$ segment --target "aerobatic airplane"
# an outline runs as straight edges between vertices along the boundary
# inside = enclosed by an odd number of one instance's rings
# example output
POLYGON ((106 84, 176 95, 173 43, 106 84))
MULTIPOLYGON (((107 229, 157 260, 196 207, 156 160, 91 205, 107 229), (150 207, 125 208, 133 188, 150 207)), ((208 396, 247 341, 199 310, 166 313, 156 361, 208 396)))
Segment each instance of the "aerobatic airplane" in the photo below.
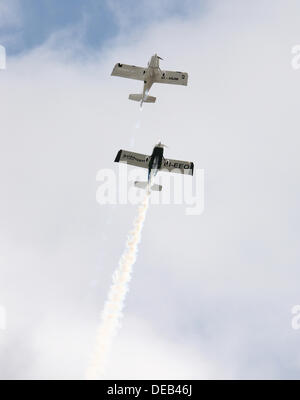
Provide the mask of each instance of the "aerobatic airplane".
POLYGON ((153 103, 156 101, 156 97, 149 96, 148 94, 150 89, 154 83, 160 83, 182 85, 187 86, 188 78, 188 73, 175 71, 165 71, 160 69, 159 64, 159 60, 163 59, 156 54, 155 54, 148 63, 148 67, 139 67, 132 65, 117 63, 114 68, 111 74, 113 76, 117 76, 132 79, 143 81, 144 83, 143 94, 130 94, 129 97, 130 100, 139 101, 142 107, 143 102, 149 103, 153 103))
POLYGON ((163 145, 160 141, 154 148, 151 155, 147 155, 136 153, 130 151, 120 150, 119 151, 115 159, 115 162, 127 163, 127 164, 148 169, 148 181, 142 182, 137 181, 134 183, 136 187, 143 189, 158 191, 162 191, 162 185, 152 184, 152 179, 154 178, 158 171, 164 171, 174 173, 180 173, 189 175, 193 175, 194 167, 194 163, 192 162, 182 161, 164 158, 163 154, 165 145, 163 145))

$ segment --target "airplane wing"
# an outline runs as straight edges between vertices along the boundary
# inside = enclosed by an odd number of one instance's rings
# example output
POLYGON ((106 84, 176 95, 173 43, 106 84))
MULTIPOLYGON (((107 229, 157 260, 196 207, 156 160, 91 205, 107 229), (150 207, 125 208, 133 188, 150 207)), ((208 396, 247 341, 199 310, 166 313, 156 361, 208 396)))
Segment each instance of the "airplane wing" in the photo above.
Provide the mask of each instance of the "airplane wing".
POLYGON ((114 67, 114 68, 111 74, 113 76, 117 76, 132 79, 144 81, 144 75, 146 72, 146 68, 139 67, 125 64, 117 63, 114 67))
POLYGON ((183 72, 167 71, 161 71, 156 74, 156 76, 154 82, 159 83, 171 84, 182 85, 187 86, 188 80, 188 73, 183 72))
POLYGON ((144 168, 148 168, 149 164, 150 156, 149 156, 142 154, 132 152, 123 150, 119 150, 119 151, 115 159, 115 162, 120 162, 135 166, 144 168))
POLYGON ((194 167, 194 163, 192 162, 176 160, 168 159, 163 158, 161 169, 163 171, 175 173, 180 173, 184 174, 193 175, 194 167))

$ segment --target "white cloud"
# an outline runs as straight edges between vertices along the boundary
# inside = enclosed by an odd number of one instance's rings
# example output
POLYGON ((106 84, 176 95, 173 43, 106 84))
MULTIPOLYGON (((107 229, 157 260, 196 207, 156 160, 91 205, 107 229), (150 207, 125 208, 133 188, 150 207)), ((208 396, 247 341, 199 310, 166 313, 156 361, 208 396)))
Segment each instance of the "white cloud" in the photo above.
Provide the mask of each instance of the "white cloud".
POLYGON ((142 0, 138 2, 133 0, 129 0, 126 2, 119 0, 107 0, 107 4, 114 15, 116 20, 121 28, 129 28, 133 29, 141 24, 146 22, 151 23, 163 19, 168 19, 174 16, 186 16, 192 11, 194 12, 199 10, 203 3, 193 0, 154 0, 150 2, 146 0, 142 0))

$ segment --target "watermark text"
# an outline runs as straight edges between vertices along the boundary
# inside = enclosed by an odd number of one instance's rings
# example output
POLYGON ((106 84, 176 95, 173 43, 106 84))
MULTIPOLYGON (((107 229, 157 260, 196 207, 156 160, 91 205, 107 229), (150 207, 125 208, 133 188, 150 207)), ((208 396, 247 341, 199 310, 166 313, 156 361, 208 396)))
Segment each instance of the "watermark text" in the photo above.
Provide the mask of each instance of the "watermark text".
POLYGON ((291 310, 291 313, 294 315, 292 319, 292 328, 295 330, 299 330, 300 328, 300 305, 294 305, 291 310))
POLYGON ((295 70, 299 70, 300 68, 300 44, 292 47, 291 52, 292 56, 291 63, 291 67, 295 70))
POLYGON ((0 70, 5 70, 6 68, 6 50, 4 46, 0 45, 0 70))
MULTIPOLYGON (((167 170, 160 170, 158 174, 151 184, 151 192, 150 203, 154 205, 185 205, 185 211, 186 215, 199 215, 203 213, 204 209, 204 169, 194 169, 194 176, 180 173, 174 169, 175 173, 171 173, 167 170)), ((128 170, 126 164, 120 164, 117 172, 112 169, 103 169, 98 171, 96 179, 99 184, 97 189, 96 198, 97 202, 101 205, 131 204, 134 205, 139 204, 143 199, 148 178, 147 173, 139 168, 135 168, 128 170)))
POLYGON ((7 325, 6 314, 6 308, 4 306, 0 305, 0 331, 3 330, 5 330, 7 325))

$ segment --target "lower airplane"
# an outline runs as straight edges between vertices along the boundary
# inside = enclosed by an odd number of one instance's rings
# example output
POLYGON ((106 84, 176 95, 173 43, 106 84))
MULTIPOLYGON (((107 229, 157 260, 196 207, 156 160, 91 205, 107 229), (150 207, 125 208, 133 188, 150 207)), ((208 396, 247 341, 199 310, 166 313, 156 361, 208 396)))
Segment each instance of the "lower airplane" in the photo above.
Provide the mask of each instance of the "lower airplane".
POLYGON ((111 75, 126 78, 143 81, 144 82, 143 93, 139 94, 130 94, 128 99, 140 102, 142 108, 143 102, 150 103, 155 103, 157 97, 150 96, 148 95, 150 89, 154 83, 159 83, 181 85, 187 86, 188 80, 188 73, 184 72, 174 71, 169 71, 161 70, 159 66, 159 60, 163 59, 156 54, 151 57, 147 67, 139 67, 132 65, 118 63, 115 65, 111 75))
POLYGON ((162 185, 152 184, 153 179, 159 171, 164 171, 174 173, 180 173, 189 175, 193 175, 194 167, 194 163, 192 162, 182 161, 164 158, 163 154, 165 145, 164 146, 160 141, 154 148, 151 155, 146 155, 123 150, 119 150, 119 151, 114 161, 117 162, 127 163, 127 164, 148 169, 148 181, 144 182, 137 181, 134 183, 136 187, 149 190, 158 191, 162 191, 162 185))

